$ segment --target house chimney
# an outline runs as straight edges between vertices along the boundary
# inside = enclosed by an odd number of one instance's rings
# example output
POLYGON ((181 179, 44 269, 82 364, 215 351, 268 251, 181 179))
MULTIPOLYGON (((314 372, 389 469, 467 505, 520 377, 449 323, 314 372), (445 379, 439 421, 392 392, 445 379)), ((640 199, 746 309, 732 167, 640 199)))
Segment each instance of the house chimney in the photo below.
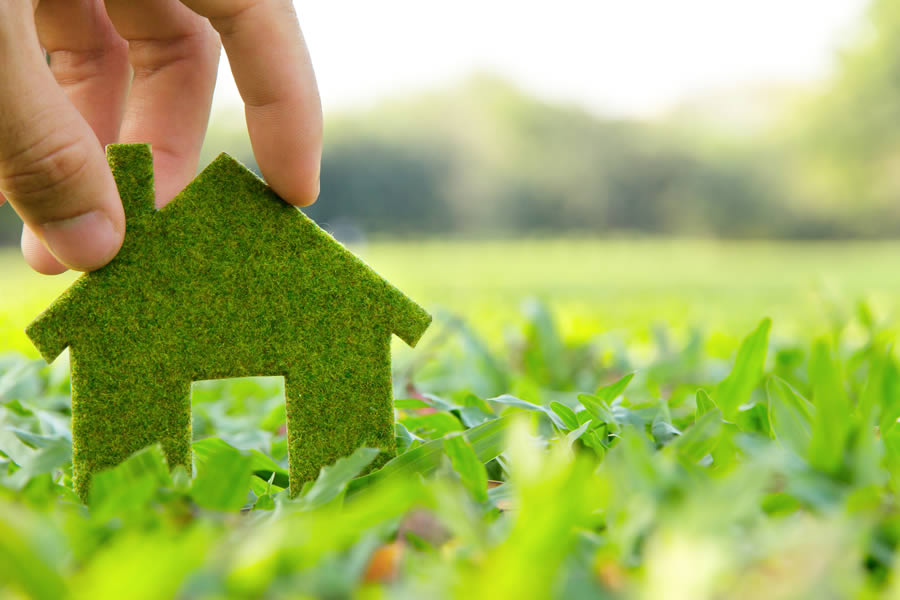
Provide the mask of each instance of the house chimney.
POLYGON ((117 185, 127 220, 151 213, 155 210, 155 199, 153 173, 153 162, 151 148, 149 144, 128 144, 126 145, 109 145, 106 149, 108 161, 117 185))

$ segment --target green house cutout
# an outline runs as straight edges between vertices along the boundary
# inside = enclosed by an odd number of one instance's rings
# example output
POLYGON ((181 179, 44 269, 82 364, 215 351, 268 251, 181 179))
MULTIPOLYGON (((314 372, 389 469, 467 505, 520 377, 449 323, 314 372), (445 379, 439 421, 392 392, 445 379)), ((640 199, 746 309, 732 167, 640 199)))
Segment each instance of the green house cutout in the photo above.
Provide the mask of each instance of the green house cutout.
POLYGON ((382 449, 381 463, 394 453, 390 341, 393 333, 413 347, 429 326, 432 317, 299 211, 286 203, 252 172, 223 153, 165 207, 154 209, 152 153, 148 145, 113 145, 106 150, 126 213, 127 231, 121 251, 108 266, 82 276, 26 329, 28 335, 48 363, 70 348, 74 485, 77 493, 87 499, 92 474, 115 465, 149 444, 160 443, 170 464, 191 467, 191 383, 200 380, 253 376, 284 376, 291 496, 317 476, 319 469, 363 445, 382 449))

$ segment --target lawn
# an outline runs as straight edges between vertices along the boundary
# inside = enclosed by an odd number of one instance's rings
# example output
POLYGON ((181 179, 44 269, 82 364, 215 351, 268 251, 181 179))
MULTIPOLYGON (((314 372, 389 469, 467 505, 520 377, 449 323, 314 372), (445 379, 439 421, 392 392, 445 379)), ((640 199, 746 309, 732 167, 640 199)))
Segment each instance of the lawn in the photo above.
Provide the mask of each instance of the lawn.
MULTIPOLYGON (((543 240, 533 241, 386 243, 380 242, 354 247, 376 270, 430 310, 458 315, 492 342, 502 339, 505 327, 520 322, 524 300, 537 297, 555 311, 563 337, 583 341, 602 332, 616 331, 645 341, 659 325, 683 334, 692 328, 733 337, 766 315, 773 318, 777 332, 791 335, 822 327, 839 312, 855 310, 854 303, 864 299, 885 317, 900 308, 900 276, 890 257, 900 257, 900 243, 834 244, 830 243, 780 244, 761 242, 723 243, 700 241, 633 241, 543 240)), ((50 278, 35 274, 26 267, 16 251, 0 251, 0 350, 13 350, 37 357, 23 332, 24 326, 74 279, 72 273, 50 278)))
POLYGON ((549 240, 496 242, 375 243, 355 249, 378 271, 434 313, 437 320, 418 348, 394 353, 396 432, 401 454, 380 470, 364 475, 376 453, 366 448, 328 468, 296 500, 287 499, 283 392, 277 379, 247 379, 197 383, 193 390, 194 472, 167 470, 159 448, 151 447, 96 478, 87 508, 72 495, 68 381, 65 361, 46 367, 20 331, 72 278, 44 278, 29 273, 14 253, 0 254, 0 598, 71 598, 759 598, 879 597, 900 594, 900 580, 892 576, 900 533, 900 365, 893 350, 900 281, 891 260, 900 244, 805 244, 549 240))

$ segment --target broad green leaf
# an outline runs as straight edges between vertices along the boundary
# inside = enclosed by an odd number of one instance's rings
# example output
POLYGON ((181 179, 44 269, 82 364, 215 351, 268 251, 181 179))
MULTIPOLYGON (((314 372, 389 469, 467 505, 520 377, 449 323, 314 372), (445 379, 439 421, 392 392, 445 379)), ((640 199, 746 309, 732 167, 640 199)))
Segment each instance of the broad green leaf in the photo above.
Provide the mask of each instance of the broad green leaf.
POLYGON ((810 377, 813 389, 813 400, 816 410, 812 424, 812 431, 808 453, 810 463, 827 474, 836 475, 841 468, 847 441, 850 430, 851 406, 843 386, 838 364, 834 361, 828 343, 822 339, 814 344, 810 365, 810 377))
POLYGON ((405 399, 398 399, 394 401, 394 408, 401 410, 413 410, 423 408, 429 408, 431 405, 423 400, 415 398, 407 398, 405 399))
POLYGON ((487 401, 476 395, 470 392, 464 394, 461 401, 463 407, 468 407, 477 408, 486 414, 493 415, 493 409, 487 401))
POLYGON ((496 414, 487 401, 471 393, 467 393, 462 400, 463 405, 459 412, 460 419, 467 428, 470 428, 481 424, 491 419, 496 418, 496 414))
POLYGON ((548 407, 532 403, 510 395, 503 395, 495 398, 490 398, 488 402, 525 409, 526 410, 539 412, 543 414, 560 430, 565 430, 566 428, 564 423, 556 413, 548 407))
POLYGON ((394 425, 395 438, 398 452, 402 453, 407 451, 412 445, 423 443, 427 441, 422 438, 409 431, 402 423, 397 422, 394 425))
POLYGON ((196 474, 191 491, 191 496, 199 506, 213 510, 234 511, 241 509, 247 501, 254 460, 250 453, 239 450, 219 440, 221 443, 206 446, 204 454, 196 453, 196 474))
POLYGON ((484 465, 478 457, 471 445, 462 434, 457 432, 449 434, 443 438, 443 448, 450 460, 454 470, 460 477, 463 484, 478 502, 487 502, 487 472, 484 465))
POLYGON ((573 430, 579 427, 578 419, 574 411, 566 405, 556 401, 552 401, 549 406, 552 411, 557 414, 567 430, 573 430))
POLYGON ((67 445, 71 445, 71 440, 55 436, 51 436, 36 434, 17 428, 13 427, 9 429, 22 441, 33 448, 46 448, 59 445, 61 441, 67 445))
POLYGON ((137 452, 115 467, 95 474, 92 478, 88 504, 95 515, 101 518, 124 513, 134 513, 143 509, 145 504, 156 496, 158 490, 162 487, 171 487, 172 482, 161 447, 157 444, 141 450, 137 452))
POLYGON ((447 434, 454 431, 461 431, 465 429, 462 423, 452 414, 448 412, 434 412, 430 414, 410 416, 400 419, 400 421, 406 428, 427 438, 433 439, 442 437, 447 434))
MULTIPOLYGON (((597 419, 590 410, 584 410, 576 413, 579 424, 579 428, 570 433, 567 438, 576 432, 580 432, 576 437, 586 446, 594 450, 600 458, 605 456, 609 448, 607 441, 611 427, 614 431, 618 431, 618 427, 615 423, 609 424, 604 420, 597 419)), ((606 414, 610 414, 607 410, 606 414)), ((575 438, 571 440, 574 442, 575 438)))
POLYGON ((670 444, 678 456, 690 464, 695 464, 714 450, 719 441, 719 436, 723 429, 723 424, 721 411, 715 409, 705 414, 670 444))
MULTIPOLYGON (((264 480, 268 480, 271 475, 275 474, 274 484, 287 489, 289 480, 289 473, 270 457, 255 449, 241 450, 251 457, 251 467, 254 474, 264 480)), ((220 452, 226 452, 233 447, 220 438, 212 437, 194 441, 193 446, 194 455, 198 463, 205 461, 213 454, 220 452)))
POLYGON ((30 416, 34 414, 30 409, 24 407, 19 400, 13 400, 2 405, 16 415, 25 417, 30 416))
POLYGON ((622 395, 634 377, 636 373, 628 373, 615 382, 611 384, 599 387, 595 392, 594 395, 604 403, 609 404, 613 402, 618 397, 622 395))
POLYGON ((27 445, 0 419, 0 451, 14 463, 21 466, 28 462, 34 450, 27 445))
POLYGON ((0 403, 5 403, 15 400, 21 400, 38 396, 44 384, 39 374, 42 361, 21 361, 15 366, 0 374, 0 403))
POLYGON ((763 402, 757 402, 744 407, 745 409, 738 412, 734 423, 743 432, 760 434, 769 439, 775 435, 771 430, 767 403, 763 402))
POLYGON ((257 476, 251 477, 251 492, 258 497, 260 497, 271 493, 274 487, 275 492, 281 491, 280 486, 276 486, 272 481, 265 481, 257 476))
POLYGON ((6 469, 0 468, 0 486, 18 491, 23 489, 33 477, 46 473, 53 473, 71 461, 71 442, 66 436, 51 436, 35 434, 10 425, 4 415, 4 409, 0 408, 0 452, 20 468, 11 475, 6 475, 6 469))
POLYGON ((475 406, 464 406, 460 411, 460 419, 465 427, 468 428, 474 427, 494 418, 495 416, 492 411, 488 413, 484 411, 480 408, 475 406))
POLYGON ((780 443, 801 457, 806 457, 812 434, 812 424, 816 411, 815 407, 784 380, 774 375, 769 380, 767 385, 768 403, 768 412, 771 429, 780 443))
POLYGON ((585 434, 592 424, 592 420, 589 419, 581 425, 569 432, 566 436, 566 443, 568 447, 570 447, 585 434))
MULTIPOLYGON (((403 478, 412 474, 428 475, 434 472, 440 465, 444 452, 442 440, 433 440, 394 458, 377 471, 353 480, 348 487, 348 494, 354 494, 377 482, 386 485, 384 482, 395 477, 403 478)), ((504 449, 507 430, 514 421, 513 417, 500 417, 468 430, 463 434, 474 450, 481 463, 486 463, 500 455, 504 449)))
POLYGON ((275 501, 272 496, 268 494, 266 494, 259 496, 253 507, 254 510, 265 510, 267 511, 272 510, 276 507, 275 501))
POLYGON ((758 326, 742 343, 739 348, 733 369, 728 376, 719 383, 713 396, 716 404, 722 411, 725 418, 730 421, 734 421, 741 406, 749 402, 753 390, 762 378, 768 347, 768 338, 772 320, 766 318, 758 326))
POLYGON ((695 421, 699 420, 701 417, 707 413, 718 409, 715 403, 706 390, 702 389, 698 389, 696 393, 696 398, 695 421))
POLYGON ((267 431, 275 432, 286 423, 286 406, 284 402, 281 402, 274 407, 273 407, 267 415, 260 421, 260 428, 267 431))
POLYGON ((289 472, 278 464, 270 457, 255 449, 245 450, 251 457, 251 467, 254 473, 264 479, 267 479, 274 474, 274 483, 283 488, 287 488, 289 480, 289 472))
POLYGON ((439 411, 447 412, 461 408, 458 405, 439 396, 432 394, 423 394, 423 396, 427 401, 429 406, 439 411))
POLYGON ((34 451, 17 472, 3 480, 3 485, 12 489, 20 490, 31 479, 42 474, 55 472, 71 462, 72 450, 69 441, 57 439, 53 445, 34 451))
MULTIPOLYGON (((655 441, 660 445, 664 445, 672 441, 672 439, 682 434, 677 428, 672 425, 670 417, 667 410, 660 410, 655 417, 651 426, 651 433, 655 441)), ((663 407, 667 406, 663 402, 663 407)))
POLYGON ((602 424, 606 424, 610 431, 617 432, 621 430, 621 427, 610 408, 605 401, 596 396, 585 394, 579 394, 577 398, 585 408, 587 412, 592 418, 596 428, 602 424))
POLYGON ((326 504, 344 492, 349 482, 356 477, 367 467, 371 464, 380 452, 378 449, 361 447, 348 457, 341 458, 331 465, 322 468, 316 480, 298 501, 305 508, 316 508, 326 504))

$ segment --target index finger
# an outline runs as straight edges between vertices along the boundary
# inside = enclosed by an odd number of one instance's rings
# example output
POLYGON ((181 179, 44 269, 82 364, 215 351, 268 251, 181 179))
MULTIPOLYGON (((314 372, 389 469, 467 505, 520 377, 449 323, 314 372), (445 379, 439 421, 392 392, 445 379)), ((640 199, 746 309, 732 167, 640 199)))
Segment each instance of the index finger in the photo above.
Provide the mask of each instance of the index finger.
POLYGON ((220 35, 238 88, 244 102, 247 123, 255 158, 265 179, 279 195, 292 204, 302 206, 312 204, 318 196, 322 140, 322 120, 321 105, 311 61, 291 0, 182 0, 189 8, 208 18, 220 35))

